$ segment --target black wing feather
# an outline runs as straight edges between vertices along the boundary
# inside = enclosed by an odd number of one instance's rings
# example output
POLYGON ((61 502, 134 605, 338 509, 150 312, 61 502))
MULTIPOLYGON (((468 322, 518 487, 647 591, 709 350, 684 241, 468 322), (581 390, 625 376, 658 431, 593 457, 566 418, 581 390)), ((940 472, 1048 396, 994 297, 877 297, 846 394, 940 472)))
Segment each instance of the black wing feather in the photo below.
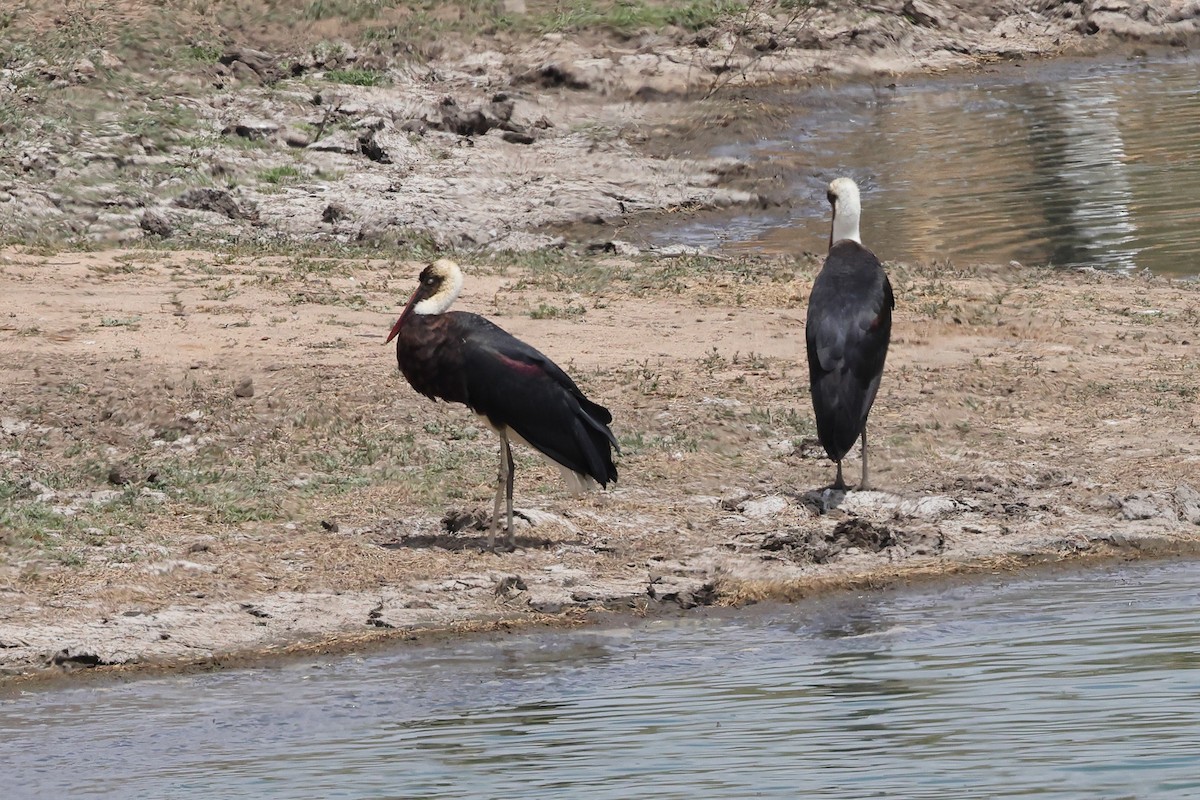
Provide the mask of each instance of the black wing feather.
POLYGON ((510 428, 536 449, 572 471, 590 476, 602 485, 617 481, 617 473, 610 448, 620 450, 609 426, 613 418, 608 409, 588 399, 570 377, 548 357, 479 315, 451 311, 454 316, 454 326, 462 344, 466 379, 467 406, 487 417, 494 426, 510 428))
POLYGON ((811 292, 806 327, 806 338, 812 396, 819 438, 830 458, 839 462, 861 434, 878 389, 889 344, 894 297, 890 283, 879 261, 870 250, 853 241, 841 241, 831 249, 811 292))

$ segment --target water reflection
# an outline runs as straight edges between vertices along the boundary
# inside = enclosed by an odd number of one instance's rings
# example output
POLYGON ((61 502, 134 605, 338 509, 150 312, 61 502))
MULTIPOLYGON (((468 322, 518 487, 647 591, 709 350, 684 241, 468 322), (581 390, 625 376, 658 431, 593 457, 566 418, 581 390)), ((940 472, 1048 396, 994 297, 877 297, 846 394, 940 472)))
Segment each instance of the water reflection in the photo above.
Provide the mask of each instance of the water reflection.
POLYGON ((1092 95, 1049 85, 1043 93, 1034 91, 1027 138, 1032 162, 1030 194, 1040 200, 1042 227, 1047 233, 1048 264, 1091 264, 1113 268, 1132 269, 1137 266, 1136 229, 1131 209, 1132 195, 1124 143, 1119 128, 1118 97, 1111 91, 1098 87, 1092 95))
POLYGON ((706 219, 653 235, 652 239, 777 252, 823 251, 828 229, 824 187, 835 174, 852 173, 864 188, 864 238, 887 260, 950 260, 960 263, 1029 263, 1182 274, 1200 274, 1200 160, 1192 157, 1200 145, 1200 57, 1170 60, 1038 66, 1021 73, 929 81, 886 90, 864 87, 809 93, 796 102, 803 110, 784 134, 727 146, 720 153, 771 161, 782 173, 797 176, 790 188, 796 205, 787 212, 743 214, 731 219, 706 219))

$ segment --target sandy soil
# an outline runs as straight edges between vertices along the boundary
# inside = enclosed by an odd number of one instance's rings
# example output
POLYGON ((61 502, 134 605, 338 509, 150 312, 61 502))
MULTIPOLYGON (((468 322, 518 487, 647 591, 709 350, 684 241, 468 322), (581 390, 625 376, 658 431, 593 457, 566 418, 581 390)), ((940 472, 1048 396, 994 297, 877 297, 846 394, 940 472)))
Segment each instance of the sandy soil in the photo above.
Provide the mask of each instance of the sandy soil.
MULTIPOLYGON (((932 265, 889 265, 898 296, 893 351, 872 424, 876 493, 823 493, 833 473, 813 437, 802 342, 804 307, 817 262, 593 253, 553 248, 518 257, 491 250, 542 248, 559 236, 545 227, 761 200, 730 162, 662 157, 660 134, 681 143, 699 121, 728 122, 754 95, 705 97, 712 89, 977 66, 1001 58, 1092 50, 1132 41, 1189 41, 1198 11, 1187 4, 922 2, 763 15, 705 32, 480 37, 472 48, 454 39, 419 63, 379 61, 387 87, 328 86, 329 64, 301 59, 298 78, 263 81, 281 55, 181 71, 166 105, 152 105, 143 82, 112 88, 133 57, 90 74, 74 60, 0 70, 0 109, 76 111, 109 91, 122 107, 185 109, 131 129, 110 109, 7 128, 0 145, 0 229, 15 242, 0 252, 0 662, 6 676, 45 674, 47 668, 208 664, 247 656, 505 624, 575 621, 586 609, 656 610, 799 596, 828 587, 873 585, 899 577, 967 569, 1007 569, 1035 560, 1193 550, 1200 530, 1199 286, 1159 279, 1007 268, 956 271, 932 265), (469 280, 459 307, 486 314, 551 355, 612 412, 623 449, 617 490, 576 500, 529 452, 517 454, 518 551, 481 553, 480 512, 490 509, 497 443, 464 409, 429 403, 407 388, 383 339, 426 254, 437 244, 482 245, 463 257, 469 280), (488 132, 455 129, 478 109, 488 132), (95 253, 63 246, 78 241, 111 243, 95 253)), ((250 44, 282 48, 280 32, 247 27, 250 44)), ((366 49, 341 65, 359 68, 378 55, 366 49)), ((104 5, 137 17, 140 3, 104 5)))

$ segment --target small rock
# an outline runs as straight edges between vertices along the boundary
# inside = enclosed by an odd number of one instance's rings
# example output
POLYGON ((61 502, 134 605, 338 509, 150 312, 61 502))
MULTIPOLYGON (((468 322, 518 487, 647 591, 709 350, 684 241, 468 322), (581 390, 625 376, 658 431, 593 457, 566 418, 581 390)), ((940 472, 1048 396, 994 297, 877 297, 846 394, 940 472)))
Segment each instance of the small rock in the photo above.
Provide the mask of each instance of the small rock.
POLYGON ((226 126, 222 133, 226 135, 231 134, 251 140, 260 140, 267 139, 279 130, 280 125, 266 120, 246 119, 226 126))
POLYGON ((495 118, 499 123, 505 123, 510 121, 515 110, 515 101, 505 93, 499 93, 493 97, 487 112, 491 116, 495 118))
POLYGON ((527 586, 524 580, 518 575, 507 575, 500 579, 494 587, 494 593, 498 596, 504 596, 516 591, 527 591, 527 586))
POLYGON ((250 603, 241 603, 240 605, 242 609, 252 616, 263 619, 267 618, 271 618, 271 614, 250 603))
POLYGON ((714 582, 698 578, 679 576, 662 576, 653 580, 646 591, 650 598, 662 602, 675 602, 681 609, 689 609, 701 605, 711 605, 717 598, 716 586, 714 582))
POLYGON ((228 191, 210 187, 201 187, 188 190, 175 199, 175 205, 185 209, 206 211, 221 214, 231 219, 257 219, 257 211, 251 207, 245 210, 241 207, 228 191))
POLYGON ((357 137, 347 131, 336 131, 331 134, 310 144, 307 149, 322 152, 329 152, 353 155, 359 152, 359 143, 357 137))
POLYGON ((109 51, 101 49, 98 54, 99 67, 108 70, 113 70, 118 69, 124 65, 121 59, 109 51))
POLYGON ((528 145, 532 144, 536 141, 536 137, 532 134, 527 132, 507 130, 501 134, 503 140, 511 143, 528 145))
POLYGON ((339 203, 331 203, 322 211, 322 221, 330 224, 334 224, 350 217, 349 211, 345 206, 339 203))
POLYGON ((935 519, 959 510, 959 505, 950 497, 943 495, 935 495, 922 497, 915 500, 904 500, 898 506, 897 510, 903 515, 927 519, 935 519))
POLYGON ((90 493, 89 502, 93 505, 97 506, 109 504, 115 501, 123 496, 123 491, 112 489, 106 490, 97 490, 90 493))
POLYGON ((923 27, 940 28, 944 26, 945 22, 936 8, 923 0, 906 0, 902 10, 903 15, 916 24, 923 27))
POLYGON ((82 652, 73 654, 69 652, 69 648, 64 648, 51 657, 50 664, 66 668, 77 667, 93 668, 99 666, 107 666, 114 664, 93 653, 82 652))
POLYGON ((470 510, 458 509, 452 509, 445 514, 441 521, 442 529, 453 534, 468 529, 481 531, 490 529, 490 512, 486 509, 475 508, 470 510))
POLYGON ((234 396, 240 398, 252 398, 255 392, 252 378, 248 376, 242 378, 234 388, 234 396))
POLYGON ((769 496, 754 500, 747 500, 740 504, 739 509, 743 515, 752 519, 763 519, 779 514, 787 508, 787 500, 781 496, 769 496))
POLYGON ((276 64, 277 60, 272 54, 248 48, 241 48, 228 51, 219 58, 220 64, 227 66, 239 80, 249 80, 253 82, 273 81, 280 76, 280 71, 276 64))
POLYGON ((1146 520, 1165 515, 1163 509, 1149 497, 1130 497, 1119 501, 1123 518, 1127 520, 1146 520))
POLYGON ((254 85, 263 83, 261 75, 247 65, 239 61, 233 63, 230 67, 230 71, 233 78, 240 82, 254 85))
POLYGON ((139 222, 140 228, 147 234, 165 239, 173 235, 173 228, 167 219, 162 215, 152 210, 147 210, 142 216, 139 222))
MULTIPOLYGON (((590 85, 587 81, 579 77, 568 69, 556 63, 547 63, 538 68, 529 71, 515 78, 520 83, 535 83, 547 88, 565 87, 570 89, 579 90, 588 89, 590 85)), ((548 40, 549 36, 543 38, 548 40)))
POLYGON ((357 129, 375 131, 381 130, 386 126, 386 121, 381 115, 373 115, 362 118, 352 126, 357 129))
POLYGON ((377 163, 388 164, 392 163, 392 160, 387 152, 377 140, 373 129, 365 129, 358 135, 358 143, 359 151, 370 160, 377 163))
POLYGON ((410 228, 406 225, 404 221, 396 217, 387 217, 368 220, 361 225, 356 237, 356 241, 369 245, 381 247, 398 246, 407 242, 411 234, 410 228))
POLYGON ((750 492, 740 488, 736 488, 729 491, 729 493, 718 501, 720 508, 727 511, 740 511, 744 502, 750 499, 750 492))
POLYGON ((386 629, 391 629, 395 626, 383 619, 383 605, 381 603, 368 612, 366 625, 386 629))
POLYGON ((1200 525, 1200 492, 1188 484, 1181 484, 1176 488, 1175 499, 1179 506, 1180 516, 1192 524, 1200 525))
POLYGON ((474 109, 469 111, 460 109, 455 106, 450 106, 443 112, 442 129, 463 136, 472 136, 484 134, 493 127, 492 121, 479 109, 474 109))
POLYGON ((285 133, 284 141, 288 146, 294 148, 307 148, 312 142, 311 137, 306 133, 300 131, 290 130, 285 133))
POLYGON ((147 501, 155 503, 166 503, 167 497, 165 492, 153 489, 149 487, 142 487, 137 496, 147 501))
POLYGON ((71 76, 74 81, 81 83, 87 82, 96 76, 97 71, 94 63, 89 58, 80 58, 72 67, 71 72, 71 76))

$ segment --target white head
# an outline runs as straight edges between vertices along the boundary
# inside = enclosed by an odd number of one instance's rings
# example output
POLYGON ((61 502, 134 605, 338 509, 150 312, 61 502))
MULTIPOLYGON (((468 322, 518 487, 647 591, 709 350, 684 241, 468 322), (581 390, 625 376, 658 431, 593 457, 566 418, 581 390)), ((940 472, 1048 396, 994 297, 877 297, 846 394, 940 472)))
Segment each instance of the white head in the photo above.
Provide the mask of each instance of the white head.
POLYGON ((420 275, 420 284, 414 296, 413 313, 425 315, 435 315, 444 313, 453 303, 458 296, 463 286, 463 274, 458 265, 449 259, 442 258, 435 261, 426 267, 420 275))
POLYGON ((425 267, 419 276, 419 284, 385 341, 389 342, 399 334, 410 313, 422 315, 438 315, 444 313, 454 302, 463 287, 463 276, 458 264, 448 259, 439 259, 425 267))
POLYGON ((826 194, 832 207, 832 224, 829 244, 831 248, 835 242, 845 240, 851 240, 861 244, 859 225, 861 210, 859 189, 854 181, 847 177, 839 177, 830 183, 826 194))

